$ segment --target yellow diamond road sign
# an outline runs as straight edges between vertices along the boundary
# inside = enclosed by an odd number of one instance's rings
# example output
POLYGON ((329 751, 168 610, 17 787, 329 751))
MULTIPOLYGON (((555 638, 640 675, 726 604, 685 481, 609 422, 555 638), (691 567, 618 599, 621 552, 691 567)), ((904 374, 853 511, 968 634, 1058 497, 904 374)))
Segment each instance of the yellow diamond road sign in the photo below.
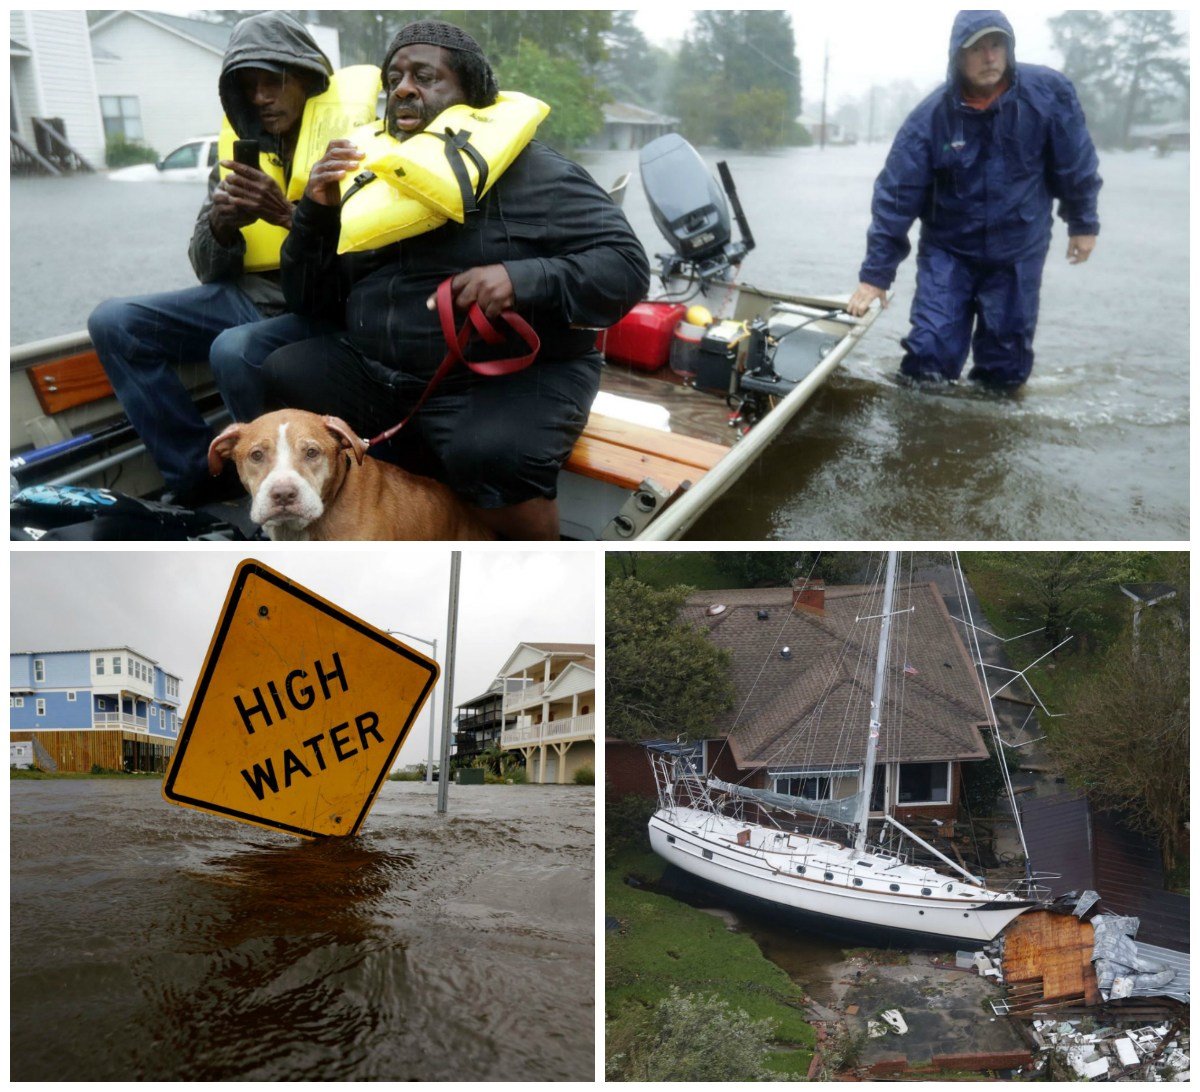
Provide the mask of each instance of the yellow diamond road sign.
POLYGON ((354 834, 360 829, 403 743, 436 682, 440 670, 435 662, 257 561, 246 560, 236 570, 162 790, 168 801, 304 837, 354 834))

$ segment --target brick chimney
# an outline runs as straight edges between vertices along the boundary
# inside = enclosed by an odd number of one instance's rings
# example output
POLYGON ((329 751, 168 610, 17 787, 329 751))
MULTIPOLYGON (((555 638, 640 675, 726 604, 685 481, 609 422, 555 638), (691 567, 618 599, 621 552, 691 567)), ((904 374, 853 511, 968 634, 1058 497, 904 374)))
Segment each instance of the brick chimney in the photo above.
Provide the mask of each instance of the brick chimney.
POLYGON ((819 616, 824 615, 825 584, 823 580, 816 580, 799 578, 792 581, 792 592, 793 610, 798 611, 804 611, 819 616))

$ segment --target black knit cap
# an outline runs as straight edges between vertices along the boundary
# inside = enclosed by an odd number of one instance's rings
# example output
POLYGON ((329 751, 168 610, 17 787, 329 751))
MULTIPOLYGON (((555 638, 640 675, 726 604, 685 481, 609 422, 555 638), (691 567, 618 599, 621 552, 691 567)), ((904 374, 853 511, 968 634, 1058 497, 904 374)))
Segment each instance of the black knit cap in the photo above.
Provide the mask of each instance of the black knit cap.
POLYGON ((415 44, 426 44, 473 54, 485 60, 483 50, 475 39, 457 26, 443 21, 433 20, 410 22, 398 32, 389 45, 381 67, 386 81, 386 71, 395 52, 404 47, 415 44))

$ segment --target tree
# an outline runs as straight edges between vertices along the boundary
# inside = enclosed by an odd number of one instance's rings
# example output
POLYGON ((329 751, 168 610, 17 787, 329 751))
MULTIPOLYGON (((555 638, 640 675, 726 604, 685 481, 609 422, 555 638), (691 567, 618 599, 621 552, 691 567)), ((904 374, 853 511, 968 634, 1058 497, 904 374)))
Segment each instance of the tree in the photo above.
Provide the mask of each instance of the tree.
POLYGON ((1161 620, 1142 631, 1136 655, 1128 639, 1110 649, 1098 671, 1079 684, 1070 703, 1073 715, 1054 722, 1046 744, 1071 783, 1086 790, 1092 804, 1120 812, 1133 829, 1159 840, 1166 869, 1173 868, 1186 835, 1183 827, 1189 816, 1189 654, 1186 630, 1161 620))
POLYGON ((1075 85, 1095 140, 1103 146, 1129 147, 1131 128, 1138 122, 1186 117, 1189 75, 1185 36, 1176 29, 1174 12, 1161 10, 1129 10, 1125 11, 1069 11, 1048 20, 1057 49, 1063 54, 1063 71, 1075 85))
POLYGON ((1053 646, 1062 640, 1073 623, 1084 623, 1089 620, 1106 595, 1114 591, 1119 583, 1139 579, 1146 566, 1146 555, 1127 552, 1072 551, 1068 552, 1032 552, 991 554, 986 557, 991 567, 1022 590, 1018 594, 1038 609, 1047 645, 1053 646))
POLYGON ((610 1080, 647 1081, 767 1081, 775 1078, 763 1065, 774 1036, 774 1023, 769 1020, 755 1021, 750 1015, 713 996, 683 994, 673 985, 668 996, 660 1001, 627 1042, 612 1043, 606 1074, 610 1080))
POLYGON ((568 150, 581 144, 589 137, 600 130, 603 124, 601 105, 606 96, 582 70, 579 63, 566 57, 552 55, 532 41, 523 41, 512 55, 500 61, 496 67, 497 77, 502 87, 513 88, 543 100, 551 106, 551 113, 538 129, 538 138, 562 150, 568 150))
POLYGON ((597 83, 611 94, 613 100, 630 102, 646 108, 661 110, 665 101, 667 80, 672 68, 672 57, 666 50, 650 44, 635 23, 636 12, 629 10, 612 11, 612 26, 601 35, 606 55, 590 72, 597 83))
POLYGON ((689 140, 735 148, 746 147, 769 138, 775 145, 795 141, 800 136, 793 122, 801 108, 800 65, 795 53, 795 40, 789 13, 777 10, 759 11, 708 10, 695 13, 693 26, 682 43, 670 98, 672 111, 681 118, 681 128, 689 140), (755 105, 767 109, 767 130, 754 112, 755 105), (778 92, 783 96, 763 99, 754 92, 778 92))
POLYGON ((730 655, 711 644, 702 632, 676 620, 689 590, 683 587, 655 590, 632 578, 619 578, 607 585, 606 598, 606 728, 613 736, 632 741, 654 738, 704 738, 716 717, 733 706, 734 692, 729 676, 730 655))

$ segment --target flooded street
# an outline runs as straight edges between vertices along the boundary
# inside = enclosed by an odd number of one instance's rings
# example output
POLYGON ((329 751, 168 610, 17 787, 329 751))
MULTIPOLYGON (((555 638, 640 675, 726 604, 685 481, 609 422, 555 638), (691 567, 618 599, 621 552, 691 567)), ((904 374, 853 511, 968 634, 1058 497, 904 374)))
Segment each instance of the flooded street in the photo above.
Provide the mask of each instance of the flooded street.
MULTIPOLYGON (((1058 220, 1045 273, 1033 380, 1016 396, 989 395, 966 385, 937 393, 909 390, 895 382, 912 294, 915 262, 902 265, 893 302, 860 346, 757 465, 690 533, 694 539, 1186 539, 1188 535, 1189 323, 1188 311, 1189 155, 1102 154, 1101 233, 1096 253, 1083 268, 1067 265, 1065 226, 1058 220)), ((54 180, 12 179, 12 341, 16 343, 82 328, 92 307, 105 297, 193 284, 185 250, 203 186, 111 183, 99 176, 54 180)), ((888 148, 880 144, 850 148, 792 149, 759 156, 705 152, 708 163, 727 157, 758 246, 742 269, 747 282, 794 292, 851 292, 863 254, 871 187, 888 148)), ((650 253, 665 251, 638 181, 636 152, 592 152, 579 158, 605 186, 626 170, 635 172, 624 207, 650 253)))
POLYGON ((157 779, 14 782, 11 787, 11 1075, 14 1080, 592 1080, 594 1060, 594 791, 588 788, 541 786, 451 787, 449 816, 435 814, 435 786, 387 782, 360 838, 305 843, 163 803, 157 779))

